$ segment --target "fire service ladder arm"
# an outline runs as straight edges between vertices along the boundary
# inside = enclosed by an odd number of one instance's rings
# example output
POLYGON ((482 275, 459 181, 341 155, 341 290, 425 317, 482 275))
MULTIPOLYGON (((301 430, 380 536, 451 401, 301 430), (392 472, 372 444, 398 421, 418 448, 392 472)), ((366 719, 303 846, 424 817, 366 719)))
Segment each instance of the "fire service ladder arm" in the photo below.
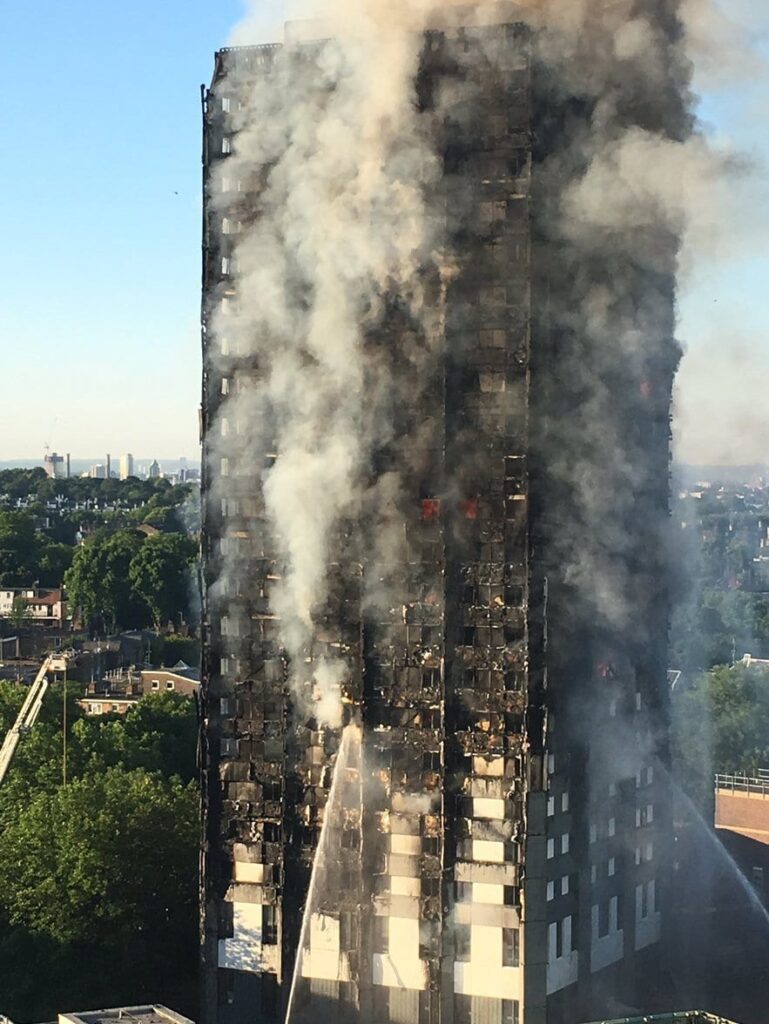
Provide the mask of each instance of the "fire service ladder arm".
POLYGON ((45 694, 49 685, 49 673, 66 670, 66 661, 64 657, 51 655, 46 658, 28 692, 14 724, 7 734, 0 750, 0 784, 3 783, 22 735, 34 725, 40 712, 45 694))

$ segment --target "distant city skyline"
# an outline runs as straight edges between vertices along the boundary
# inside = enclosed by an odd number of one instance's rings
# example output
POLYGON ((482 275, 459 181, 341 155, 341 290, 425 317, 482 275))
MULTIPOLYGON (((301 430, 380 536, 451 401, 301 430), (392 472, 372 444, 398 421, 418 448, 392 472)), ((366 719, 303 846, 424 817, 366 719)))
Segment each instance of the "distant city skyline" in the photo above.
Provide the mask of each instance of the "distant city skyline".
MULTIPOLYGON (((198 452, 193 458, 181 455, 164 458, 151 455, 146 456, 140 455, 133 458, 135 472, 147 467, 156 460, 163 471, 176 472, 184 462, 188 468, 194 469, 200 467, 200 458, 198 452)), ((104 455, 93 455, 89 456, 71 455, 71 467, 73 476, 89 469, 94 465, 106 464, 106 459, 104 455)), ((31 458, 17 457, 18 458, 0 459, 0 471, 7 469, 43 467, 43 458, 31 458)), ((111 468, 113 473, 119 474, 120 468, 120 457, 113 454, 111 468)), ((66 455, 66 453, 57 452, 57 454, 66 455)))

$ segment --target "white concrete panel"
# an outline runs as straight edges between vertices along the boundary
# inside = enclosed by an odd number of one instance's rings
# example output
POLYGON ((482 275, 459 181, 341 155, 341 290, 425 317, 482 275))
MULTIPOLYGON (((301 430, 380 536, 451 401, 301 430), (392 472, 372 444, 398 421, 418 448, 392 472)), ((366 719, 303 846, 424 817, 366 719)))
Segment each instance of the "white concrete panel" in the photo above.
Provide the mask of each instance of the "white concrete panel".
POLYGON ((262 942, 262 920, 263 908, 261 904, 245 903, 233 903, 233 937, 219 940, 218 949, 218 966, 222 968, 258 973, 265 969, 262 942))
POLYGON ((480 798, 473 799, 473 818, 486 819, 504 820, 505 816, 505 801, 502 799, 480 798))
POLYGON ((485 840, 472 840, 472 860, 479 862, 504 863, 504 843, 495 841, 485 840))
POLYGON ((504 905, 504 886, 484 883, 473 883, 472 888, 472 903, 500 905, 504 905))
POLYGON ((390 890, 393 895, 400 896, 421 897, 421 884, 419 878, 411 878, 396 876, 392 876, 390 880, 390 890))
POLYGON ((302 958, 301 971, 303 977, 319 980, 348 982, 351 978, 347 955, 341 955, 337 952, 318 950, 311 949, 305 950, 302 958))
POLYGON ((419 919, 388 917, 388 954, 374 954, 372 963, 374 984, 400 989, 423 990, 427 987, 427 967, 425 962, 419 959, 419 936, 420 924, 419 919))
POLYGON ((260 863, 249 863, 242 861, 236 861, 234 864, 234 881, 238 883, 257 884, 262 884, 264 877, 264 865, 260 863))
POLYGON ((522 998, 523 971, 521 967, 502 967, 503 955, 502 928, 472 924, 470 948, 471 958, 469 962, 454 962, 454 989, 456 993, 462 995, 513 1000, 522 998))
POLYGON ((416 877, 419 873, 419 859, 411 855, 403 855, 390 853, 387 862, 387 873, 392 876, 416 877))
POLYGON ((319 913, 311 914, 310 925, 310 948, 314 951, 332 952, 338 954, 340 950, 340 921, 330 916, 319 913))
POLYGON ((390 839, 390 846, 392 853, 409 856, 419 856, 421 853, 421 840, 420 836, 397 834, 391 834, 390 839))
POLYGON ((404 965, 403 958, 394 957, 389 954, 372 954, 372 976, 373 984, 390 988, 415 990, 420 991, 426 990, 428 977, 426 963, 419 960, 404 965))

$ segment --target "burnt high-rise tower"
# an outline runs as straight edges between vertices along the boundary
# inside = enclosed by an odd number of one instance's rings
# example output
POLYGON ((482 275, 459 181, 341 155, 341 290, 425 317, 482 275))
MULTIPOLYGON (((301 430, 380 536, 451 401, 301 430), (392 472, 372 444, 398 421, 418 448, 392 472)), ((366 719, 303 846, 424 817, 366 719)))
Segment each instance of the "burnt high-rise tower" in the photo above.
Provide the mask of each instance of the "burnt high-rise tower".
POLYGON ((667 601, 663 546, 668 517, 669 408, 678 351, 674 338, 675 226, 633 180, 658 147, 682 145, 688 130, 674 2, 598 4, 578 31, 465 12, 450 22, 396 25, 396 3, 374 32, 301 40, 221 51, 204 101, 206 202, 204 232, 205 645, 203 758, 205 803, 203 869, 205 1004, 208 1024, 283 1020, 299 958, 292 1014, 398 1024, 534 1024, 587 1019, 662 1002, 661 948, 669 814, 665 772, 667 601), (321 866, 310 900, 307 887, 322 836, 321 866))

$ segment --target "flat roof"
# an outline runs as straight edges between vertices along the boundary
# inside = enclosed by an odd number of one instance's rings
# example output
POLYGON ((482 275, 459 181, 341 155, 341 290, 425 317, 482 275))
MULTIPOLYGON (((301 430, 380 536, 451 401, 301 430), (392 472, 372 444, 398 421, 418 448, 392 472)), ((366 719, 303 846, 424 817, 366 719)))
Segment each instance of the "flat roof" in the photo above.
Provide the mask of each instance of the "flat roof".
POLYGON ((621 1018, 609 1020, 589 1022, 592 1024, 735 1024, 725 1018, 699 1010, 675 1011, 662 1014, 644 1016, 621 1018))
POLYGON ((59 1014, 58 1024, 114 1024, 118 1021, 122 1021, 126 1024, 195 1024, 191 1020, 161 1005, 143 1005, 91 1011, 59 1014))

